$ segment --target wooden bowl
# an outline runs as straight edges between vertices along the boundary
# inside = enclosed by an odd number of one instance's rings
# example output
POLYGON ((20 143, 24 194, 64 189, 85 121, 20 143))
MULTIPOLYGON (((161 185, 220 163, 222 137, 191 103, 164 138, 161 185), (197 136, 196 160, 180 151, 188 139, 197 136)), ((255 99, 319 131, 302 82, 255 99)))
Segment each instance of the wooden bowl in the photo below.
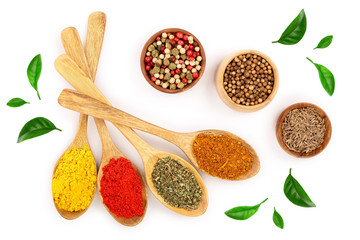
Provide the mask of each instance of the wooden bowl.
POLYGON ((309 103, 297 103, 290 106, 283 111, 280 115, 277 121, 276 126, 276 136, 279 143, 283 150, 289 154, 295 157, 304 158, 312 157, 318 154, 324 150, 328 144, 330 140, 332 133, 332 128, 330 120, 326 113, 320 108, 317 106, 313 104, 309 103), (311 107, 315 109, 324 120, 325 125, 326 129, 324 137, 324 141, 321 146, 312 151, 308 153, 302 153, 293 151, 288 148, 283 141, 282 128, 281 126, 285 118, 290 111, 297 108, 303 108, 306 107, 311 107))
POLYGON ((200 41, 191 33, 185 30, 178 28, 168 28, 159 31, 150 37, 146 43, 145 44, 141 53, 140 60, 140 65, 143 75, 149 84, 156 89, 162 92, 167 93, 176 93, 183 92, 190 89, 198 83, 204 72, 206 64, 206 57, 204 49, 200 41), (169 33, 181 32, 190 36, 193 36, 195 42, 199 43, 201 57, 202 57, 201 65, 201 69, 199 72, 199 76, 197 79, 193 80, 191 84, 186 85, 184 88, 180 89, 171 90, 167 88, 166 89, 158 85, 151 81, 150 76, 150 74, 146 71, 145 67, 145 63, 144 59, 147 51, 148 46, 155 41, 156 37, 162 34, 164 32, 169 33))
POLYGON ((276 94, 278 88, 279 82, 279 75, 276 66, 270 58, 266 55, 261 52, 254 50, 242 50, 234 53, 225 58, 220 64, 217 70, 216 77, 216 87, 218 94, 221 99, 226 105, 234 110, 242 112, 252 112, 257 111, 263 108, 270 103, 276 94), (272 68, 274 75, 274 84, 273 89, 271 93, 265 101, 259 104, 251 106, 247 106, 235 103, 228 95, 224 88, 223 82, 224 78, 224 75, 227 65, 236 57, 244 54, 254 54, 259 56, 263 58, 268 61, 272 68))

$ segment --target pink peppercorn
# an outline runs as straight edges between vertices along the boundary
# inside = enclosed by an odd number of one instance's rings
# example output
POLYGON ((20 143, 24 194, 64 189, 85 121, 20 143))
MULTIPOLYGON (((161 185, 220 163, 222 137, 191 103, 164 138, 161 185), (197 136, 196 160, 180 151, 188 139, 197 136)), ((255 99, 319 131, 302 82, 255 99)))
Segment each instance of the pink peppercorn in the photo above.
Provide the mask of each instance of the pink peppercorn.
POLYGON ((170 73, 171 75, 175 75, 175 70, 171 70, 170 73))
POLYGON ((195 57, 192 56, 188 57, 188 59, 189 61, 193 61, 195 59, 193 58, 195 57))
POLYGON ((184 41, 188 41, 188 35, 184 35, 183 38, 184 41))
POLYGON ((152 76, 151 79, 154 83, 157 79, 155 76, 152 76))
POLYGON ((192 50, 194 49, 194 46, 191 44, 189 44, 189 49, 192 50))
POLYGON ((160 35, 159 37, 158 35, 156 38, 157 41, 160 41, 161 39, 160 35))
POLYGON ((182 81, 182 83, 186 84, 188 81, 186 78, 183 78, 182 81))
POLYGON ((193 69, 193 66, 189 65, 188 64, 186 68, 188 69, 186 70, 190 70, 189 71, 193 69))
POLYGON ((177 32, 176 35, 177 38, 183 38, 183 33, 181 32, 177 32))
POLYGON ((199 77, 199 76, 198 72, 194 72, 192 75, 193 78, 196 79, 199 77))
POLYGON ((184 60, 183 59, 179 59, 179 64, 183 64, 184 62, 184 60))
POLYGON ((192 50, 187 50, 186 53, 187 56, 192 56, 193 52, 192 50))
POLYGON ((181 46, 184 45, 184 41, 182 40, 180 40, 176 43, 181 46))
POLYGON ((145 57, 145 59, 144 59, 146 63, 147 63, 151 62, 151 58, 149 57, 145 57))
POLYGON ((151 70, 151 66, 150 65, 146 65, 145 69, 147 70, 145 71, 150 71, 151 70))

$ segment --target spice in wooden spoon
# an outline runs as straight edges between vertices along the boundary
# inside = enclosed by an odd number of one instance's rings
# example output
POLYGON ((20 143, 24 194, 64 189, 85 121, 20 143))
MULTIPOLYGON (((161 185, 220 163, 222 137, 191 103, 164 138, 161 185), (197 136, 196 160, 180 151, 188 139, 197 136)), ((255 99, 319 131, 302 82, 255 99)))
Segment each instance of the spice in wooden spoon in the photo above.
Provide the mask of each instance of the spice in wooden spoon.
MULTIPOLYGON (((98 176, 98 188, 100 197, 105 207, 115 220, 124 225, 131 226, 139 224, 144 217, 147 207, 147 191, 144 180, 138 168, 125 157, 116 147, 113 143, 104 121, 100 119, 94 119, 102 142, 103 154, 98 176)), ((86 46, 85 52, 84 52, 81 41, 75 28, 68 28, 63 31, 62 38, 66 52, 79 66, 85 72, 89 72, 94 81, 96 73, 103 40, 106 21, 106 17, 104 13, 100 12, 94 12, 89 17, 86 46)))
MULTIPOLYGON (((79 126, 75 138, 68 148, 67 150, 57 162, 54 168, 53 174, 52 189, 53 200, 56 208, 60 215, 65 218, 71 220, 80 216, 87 210, 91 203, 95 194, 96 184, 96 176, 97 172, 95 159, 92 155, 90 147, 88 143, 87 134, 87 124, 88 116, 80 113, 79 126), (85 166, 87 170, 83 170, 85 166), (77 177, 73 178, 75 174, 77 177)), ((77 31, 66 31, 68 30, 62 32, 62 38, 63 42, 69 37, 76 39, 80 39, 77 31)), ((66 44, 65 46, 65 50, 67 50, 66 44)))

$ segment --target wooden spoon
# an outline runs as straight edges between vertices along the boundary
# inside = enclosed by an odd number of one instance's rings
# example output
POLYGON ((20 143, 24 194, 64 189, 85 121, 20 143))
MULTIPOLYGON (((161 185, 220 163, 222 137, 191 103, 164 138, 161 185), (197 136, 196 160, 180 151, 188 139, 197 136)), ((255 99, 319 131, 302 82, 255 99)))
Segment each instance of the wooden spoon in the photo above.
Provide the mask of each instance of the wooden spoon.
MULTIPOLYGON (((54 167, 53 174, 54 175, 59 164, 61 159, 65 153, 65 152, 74 148, 82 148, 86 145, 91 152, 91 149, 88 142, 87 135, 87 125, 88 115, 80 114, 78 130, 73 141, 64 153, 58 160, 54 167)), ((95 188, 89 205, 86 209, 78 211, 68 211, 61 209, 54 203, 55 206, 60 215, 66 219, 72 220, 77 218, 87 211, 88 207, 90 206, 95 194, 95 188)), ((74 28, 70 28, 64 30, 61 35, 63 43, 67 41, 68 38, 76 39, 80 39, 78 34, 76 30, 73 32, 74 28)), ((64 44, 64 47, 67 52, 71 53, 71 49, 67 48, 66 44, 64 44)), ((87 65, 86 62, 79 65, 87 65)), ((96 166, 95 158, 93 164, 96 166)), ((96 167, 95 168, 95 175, 97 174, 96 167)), ((89 74, 89 71, 86 72, 89 74)))
MULTIPOLYGON (((144 141, 131 129, 119 124, 114 124, 136 148, 140 155, 144 164, 145 173, 145 177, 150 190, 159 201, 168 208, 173 211, 186 216, 197 216, 201 215, 206 211, 208 204, 208 196, 206 187, 202 179, 196 170, 186 161, 178 156, 171 153, 160 151, 151 147, 144 141), (158 159, 169 157, 178 160, 183 166, 188 168, 195 176, 202 191, 202 198, 197 209, 191 210, 183 209, 174 207, 164 201, 162 197, 158 193, 152 181, 151 173, 152 173, 154 165, 158 159)), ((102 101, 109 103, 99 90, 92 83, 86 76, 86 75, 76 64, 73 60, 66 55, 61 55, 55 62, 55 66, 58 72, 77 90, 85 92, 102 101), (83 80, 89 81, 92 85, 87 84, 83 80)))
MULTIPOLYGON (((193 152, 193 143, 197 136, 202 133, 206 134, 223 135, 227 135, 243 144, 250 152, 254 160, 252 167, 247 174, 239 176, 236 180, 242 180, 247 179, 256 175, 260 168, 260 161, 255 151, 246 141, 231 133, 219 130, 206 130, 190 133, 179 133, 168 130, 146 122, 130 115, 126 114, 127 117, 132 117, 130 121, 125 122, 126 119, 118 118, 120 115, 110 119, 111 116, 107 116, 107 120, 122 124, 143 131, 156 135, 178 146, 187 156, 194 165, 198 168, 197 160, 193 152)), ((55 62, 55 67, 60 74, 77 90, 82 93, 86 94, 100 101, 108 104, 109 103, 105 97, 87 77, 81 69, 80 70, 69 57, 65 55, 60 55, 55 62)), ((74 106, 66 106, 70 109, 74 106)), ((106 116, 98 115, 98 117, 104 117, 106 116)), ((208 174, 205 170, 199 169, 208 174)), ((80 106, 77 104, 79 108, 86 106, 80 106)), ((94 109, 100 111, 102 109, 94 109)), ((85 112, 85 109, 81 110, 85 112)), ((105 112, 101 113, 105 115, 105 112)), ((95 114, 95 112, 91 114, 95 114)))
MULTIPOLYGON (((85 54, 79 35, 75 28, 68 28, 63 31, 63 35, 68 37, 63 37, 63 45, 65 46, 66 52, 79 66, 84 72, 88 72, 94 82, 96 73, 100 55, 103 40, 106 21, 106 17, 104 13, 100 12, 96 12, 90 15, 88 26, 86 48, 86 59, 85 54)), ((100 181, 103 176, 103 167, 109 164, 109 163, 112 158, 117 159, 121 157, 128 159, 127 157, 122 154, 114 144, 110 136, 105 123, 102 119, 94 118, 102 143, 102 157, 97 180, 97 184, 100 198, 107 210, 115 220, 124 225, 129 226, 134 226, 140 223, 145 215, 147 207, 147 191, 144 179, 138 168, 130 161, 133 167, 136 171, 141 181, 142 187, 143 209, 143 214, 140 216, 129 218, 129 219, 117 216, 109 210, 107 206, 104 204, 102 196, 100 193, 101 188, 100 181)))

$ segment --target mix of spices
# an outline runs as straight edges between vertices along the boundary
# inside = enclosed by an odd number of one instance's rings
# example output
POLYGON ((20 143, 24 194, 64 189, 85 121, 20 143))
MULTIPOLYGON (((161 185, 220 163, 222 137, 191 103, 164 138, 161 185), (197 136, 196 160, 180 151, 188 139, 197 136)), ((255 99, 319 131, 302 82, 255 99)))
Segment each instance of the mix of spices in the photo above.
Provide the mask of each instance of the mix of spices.
POLYGON ((96 167, 93 155, 89 147, 85 145, 83 148, 74 148, 65 152, 65 153, 61 158, 54 174, 53 173, 52 189, 52 193, 55 204, 60 209, 73 212, 86 209, 90 204, 95 193, 96 175, 96 167))
POLYGON ((143 206, 143 200, 142 193, 143 187, 141 183, 141 180, 136 171, 132 166, 131 162, 127 159, 123 158, 119 158, 117 159, 111 159, 108 165, 103 167, 103 175, 100 181, 100 193, 103 199, 103 203, 108 207, 109 211, 113 213, 118 217, 120 217, 128 219, 133 217, 142 216, 144 211, 143 206))
POLYGON ((203 170, 213 176, 230 180, 237 179, 239 176, 247 174, 252 167, 252 164, 254 160, 249 150, 239 141, 225 135, 204 134, 202 133, 195 138, 193 145, 193 152, 198 162, 199 169, 203 170))
POLYGON ((166 89, 174 90, 183 88, 199 77, 199 73, 201 69, 202 56, 201 56, 199 43, 195 41, 193 36, 190 36, 181 32, 171 33, 164 32, 159 36, 157 36, 154 42, 148 46, 145 58, 144 57, 145 64, 145 68, 154 84, 161 86, 166 89))
POLYGON ((202 197, 202 192, 196 178, 192 172, 187 168, 181 165, 178 160, 168 157, 163 159, 159 159, 155 165, 152 174, 152 179, 153 183, 159 194, 164 200, 164 201, 172 206, 179 208, 188 209, 197 209, 202 197))
POLYGON ((272 67, 268 61, 260 56, 253 54, 243 54, 245 55, 240 55, 234 58, 227 66, 224 74, 223 83, 225 91, 234 103, 247 106, 251 106, 260 104, 266 100, 272 92, 274 84, 274 73, 272 67))
POLYGON ((324 141, 325 131, 326 133, 326 128, 324 120, 314 108, 310 107, 305 107, 291 110, 286 116, 281 126, 283 139, 284 144, 292 151, 303 153, 307 153, 312 151, 316 149, 321 146, 324 141))

